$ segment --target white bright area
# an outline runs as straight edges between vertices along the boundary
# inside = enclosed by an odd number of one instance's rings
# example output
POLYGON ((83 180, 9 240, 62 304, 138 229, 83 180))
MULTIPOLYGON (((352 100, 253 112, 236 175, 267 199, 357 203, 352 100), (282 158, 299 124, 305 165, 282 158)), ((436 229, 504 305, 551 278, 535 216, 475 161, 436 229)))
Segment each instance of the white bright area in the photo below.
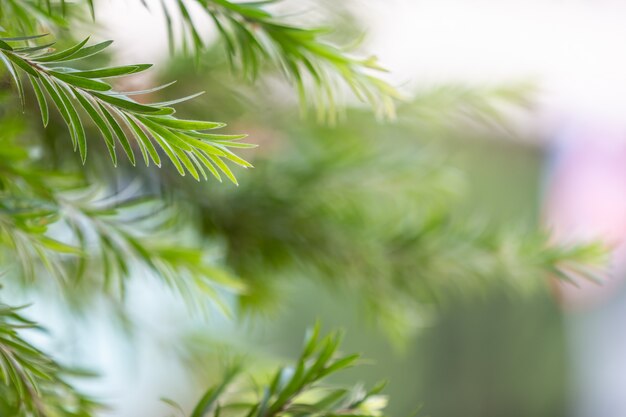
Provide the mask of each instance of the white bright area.
MULTIPOLYGON (((613 0, 353 0, 356 9, 365 22, 367 39, 365 48, 378 56, 382 64, 390 70, 392 79, 402 86, 408 86, 414 89, 442 82, 496 83, 506 81, 530 80, 536 83, 542 93, 543 110, 549 114, 590 115, 626 121, 626 1, 613 0)), ((108 34, 113 38, 121 61, 136 61, 154 62, 167 56, 166 35, 159 6, 149 13, 138 1, 118 0, 104 0, 99 3, 98 15, 108 34)), ((201 13, 194 16, 202 26, 211 27, 210 20, 203 20, 201 13)), ((308 4, 301 10, 306 12, 315 7, 308 4)))

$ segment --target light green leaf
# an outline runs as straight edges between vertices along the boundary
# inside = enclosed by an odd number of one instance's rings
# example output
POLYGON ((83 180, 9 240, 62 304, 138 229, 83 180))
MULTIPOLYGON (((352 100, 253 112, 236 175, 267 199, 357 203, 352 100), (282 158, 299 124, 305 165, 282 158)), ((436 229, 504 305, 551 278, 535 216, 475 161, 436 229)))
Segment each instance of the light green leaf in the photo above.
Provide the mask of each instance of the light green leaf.
POLYGON ((4 63, 12 78, 15 83, 18 90, 18 95, 21 101, 22 109, 24 109, 25 105, 25 97, 24 92, 23 85, 18 73, 13 64, 3 53, 0 53, 0 58, 4 63))
POLYGON ((211 159, 230 180, 236 185, 238 185, 238 182, 236 178, 228 166, 218 157, 211 154, 207 154, 206 156, 211 159))

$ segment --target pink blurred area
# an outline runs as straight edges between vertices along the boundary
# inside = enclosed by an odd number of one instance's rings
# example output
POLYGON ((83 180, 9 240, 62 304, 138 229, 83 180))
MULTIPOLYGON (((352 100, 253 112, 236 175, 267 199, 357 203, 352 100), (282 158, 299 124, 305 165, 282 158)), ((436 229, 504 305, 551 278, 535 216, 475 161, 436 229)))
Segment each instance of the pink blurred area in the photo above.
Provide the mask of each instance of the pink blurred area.
POLYGON ((611 251, 611 263, 602 286, 587 280, 578 280, 578 288, 568 283, 557 283, 558 291, 566 306, 575 307, 583 307, 601 302, 622 285, 626 264, 626 123, 589 122, 570 121, 558 136, 554 147, 545 199, 545 222, 557 242, 572 243, 596 240, 603 242, 611 251))

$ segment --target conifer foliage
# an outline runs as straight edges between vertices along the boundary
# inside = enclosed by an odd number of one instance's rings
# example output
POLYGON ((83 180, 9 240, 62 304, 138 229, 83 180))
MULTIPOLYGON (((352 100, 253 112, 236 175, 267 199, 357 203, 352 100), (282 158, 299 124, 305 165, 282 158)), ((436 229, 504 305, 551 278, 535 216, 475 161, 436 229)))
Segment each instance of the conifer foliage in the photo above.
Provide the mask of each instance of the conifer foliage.
MULTIPOLYGON (((212 179, 237 184, 245 168, 253 167, 242 155, 256 144, 246 141, 246 132, 228 132, 217 104, 210 115, 187 116, 179 109, 202 99, 200 91, 181 97, 165 98, 174 81, 133 91, 119 88, 128 79, 151 69, 150 63, 106 64, 112 41, 75 40, 75 29, 99 20, 93 0, 0 0, 0 269, 3 286, 26 288, 32 294, 60 288, 59 303, 103 297, 123 305, 128 282, 135 275, 159 278, 194 309, 204 310, 208 304, 232 313, 223 293, 255 297, 253 276, 278 275, 283 265, 315 265, 304 269, 350 283, 389 316, 406 303, 415 308, 415 293, 436 293, 439 274, 451 278, 448 287, 486 270, 494 276, 510 265, 523 266, 537 274, 559 273, 569 279, 559 264, 584 275, 578 263, 596 257, 594 248, 547 249, 546 239, 474 233, 472 228, 448 221, 451 214, 443 204, 419 205, 447 193, 449 176, 439 165, 412 160, 396 163, 390 151, 395 144, 381 141, 368 112, 367 132, 346 134, 345 140, 316 141, 305 136, 273 163, 246 175, 253 179, 232 195, 212 179), (225 262, 212 257, 210 239, 225 242, 225 262), (376 206, 391 193, 402 194, 408 205, 376 206), (406 207, 417 209, 398 227, 388 227, 406 207), (157 176, 158 193, 141 181, 157 176), (296 235, 298 228, 307 238, 285 237, 285 231, 296 235), (382 237, 373 243, 366 239, 369 231, 382 237), (370 172, 357 171, 359 163, 369 163, 370 172), (199 189, 190 178, 210 181, 199 189), (403 193, 421 181, 419 192, 403 193), (116 182, 119 171, 124 171, 122 187, 116 182), (425 267, 415 278, 416 262, 425 267), (239 257, 235 251, 253 248, 239 257), (384 217, 384 227, 374 222, 384 217), (415 163, 427 170, 413 170, 415 163)), ((147 10, 163 15, 172 54, 186 53, 201 61, 214 45, 194 16, 199 12, 211 22, 231 72, 255 83, 266 72, 278 73, 295 88, 303 113, 313 106, 320 121, 337 122, 351 99, 360 100, 381 119, 393 119, 399 93, 383 79, 383 70, 374 57, 360 56, 329 41, 326 28, 301 26, 282 13, 277 0, 238 2, 226 0, 157 0, 143 3, 147 10)), ((321 338, 315 327, 294 367, 280 368, 262 388, 245 386, 238 366, 227 369, 222 382, 207 390, 191 413, 191 417, 230 415, 239 417, 378 416, 383 412, 382 384, 369 390, 337 388, 326 383, 326 377, 358 363, 358 355, 339 355, 339 334, 321 338)), ((69 368, 33 344, 25 334, 44 328, 28 319, 28 308, 12 304, 1 290, 0 299, 0 416, 92 417, 105 405, 79 392, 70 384, 86 372, 69 368)), ((494 115, 490 105, 472 96, 464 114, 494 115)), ((421 110, 442 98, 440 91, 421 104, 421 110)))
MULTIPOLYGON (((133 166, 141 160, 146 166, 161 167, 166 160, 182 176, 189 175, 195 179, 226 178, 237 185, 235 166, 246 168, 253 166, 237 154, 238 150, 256 146, 241 141, 247 135, 216 133, 225 123, 179 117, 174 107, 199 96, 203 92, 147 104, 145 98, 162 92, 174 82, 141 90, 119 91, 114 88, 121 80, 152 68, 150 64, 101 65, 113 41, 91 42, 89 37, 66 47, 75 25, 98 18, 92 1, 78 2, 26 0, 0 0, 0 65, 4 79, 3 92, 13 91, 22 109, 21 117, 5 110, 0 117, 2 179, 0 221, 3 266, 7 277, 36 288, 46 275, 56 277, 60 286, 70 293, 78 286, 123 298, 126 280, 141 265, 175 289, 192 305, 203 305, 202 296, 219 302, 218 290, 238 291, 242 286, 223 269, 206 262, 201 245, 193 247, 176 239, 181 208, 141 192, 132 184, 121 191, 112 191, 106 181, 91 180, 77 168, 72 172, 51 168, 46 156, 34 156, 47 146, 34 137, 41 135, 30 121, 36 110, 46 130, 60 118, 65 126, 66 145, 71 147, 83 165, 101 157, 97 140, 104 144, 113 166, 118 166, 121 155, 133 166)), ((393 112, 394 89, 374 75, 381 70, 372 58, 358 59, 321 39, 324 30, 295 27, 267 11, 274 1, 240 3, 220 0, 161 3, 173 49, 180 39, 186 52, 190 43, 198 56, 206 46, 188 10, 188 5, 203 8, 222 37, 232 68, 253 80, 265 66, 278 66, 297 87, 305 108, 308 101, 316 105, 320 116, 332 118, 337 109, 335 86, 342 81, 360 98, 388 115, 393 112), (172 19, 182 19, 182 33, 174 33, 172 19)), ((24 330, 40 328, 23 316, 24 308, 2 305, 0 312, 0 415, 65 417, 97 415, 100 404, 76 391, 67 381, 82 374, 67 368, 20 336, 24 330)), ((314 334, 291 379, 281 370, 262 401, 246 412, 259 416, 291 413, 295 406, 324 412, 362 410, 369 394, 360 393, 346 401, 347 391, 331 391, 331 396, 311 405, 294 403, 295 397, 329 374, 351 364, 355 357, 334 358, 339 339, 329 337, 320 343, 314 334)), ((223 383, 203 397, 191 415, 198 417, 226 410, 227 405, 215 407, 217 398, 235 374, 228 374, 223 383)), ((10 107, 11 97, 2 96, 3 110, 10 107)))

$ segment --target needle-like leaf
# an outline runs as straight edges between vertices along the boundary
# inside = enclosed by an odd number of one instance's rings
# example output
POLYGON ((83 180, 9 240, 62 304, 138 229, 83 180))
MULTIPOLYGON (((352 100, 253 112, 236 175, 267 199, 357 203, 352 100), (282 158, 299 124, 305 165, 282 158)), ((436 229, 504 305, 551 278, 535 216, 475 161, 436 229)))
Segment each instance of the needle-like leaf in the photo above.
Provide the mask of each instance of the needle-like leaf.
MULTIPOLYGON (((145 163, 152 160, 157 166, 161 166, 161 158, 153 142, 157 143, 182 176, 188 171, 195 179, 206 178, 204 167, 217 177, 216 166, 236 184, 235 176, 223 160, 227 160, 241 166, 250 167, 249 163, 227 149, 232 141, 243 136, 215 135, 202 132, 223 127, 223 123, 209 121, 177 119, 174 115, 173 105, 193 98, 202 93, 154 104, 142 104, 130 97, 135 94, 144 94, 161 89, 169 85, 124 94, 113 91, 106 78, 128 76, 148 69, 150 65, 140 64, 91 69, 78 69, 57 66, 53 64, 85 58, 98 53, 106 48, 111 42, 104 42, 87 47, 88 38, 67 49, 54 52, 45 52, 51 44, 15 48, 9 43, 17 41, 11 38, 2 40, 0 47, 0 58, 8 70, 17 86, 20 99, 24 99, 23 85, 16 68, 26 71, 38 102, 44 126, 48 125, 49 115, 48 97, 61 114, 68 127, 73 147, 78 150, 82 163, 86 161, 88 146, 87 136, 81 114, 85 114, 96 126, 102 135, 114 165, 117 161, 115 137, 134 166, 136 162, 132 141, 141 152, 145 163), (211 140, 222 141, 211 145, 211 140)), ((37 37, 28 37, 19 41, 34 41, 37 37)), ((242 147, 236 144, 233 148, 242 147)))

